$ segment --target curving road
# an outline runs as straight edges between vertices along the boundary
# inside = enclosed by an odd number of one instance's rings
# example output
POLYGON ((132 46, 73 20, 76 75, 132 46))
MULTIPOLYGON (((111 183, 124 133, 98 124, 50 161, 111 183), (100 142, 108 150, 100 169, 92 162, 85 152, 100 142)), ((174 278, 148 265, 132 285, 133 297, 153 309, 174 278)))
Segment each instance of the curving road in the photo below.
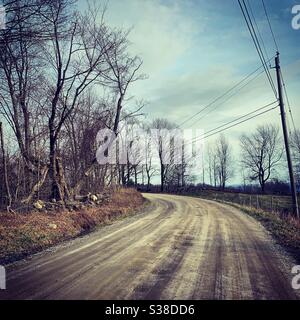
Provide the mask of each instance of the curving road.
POLYGON ((27 260, 8 267, 7 271, 8 279, 6 291, 0 291, 0 298, 5 299, 293 299, 297 298, 296 293, 291 287, 291 270, 293 263, 275 244, 263 227, 252 218, 229 206, 209 201, 180 196, 145 194, 151 203, 146 212, 118 222, 88 235, 34 256, 27 260))

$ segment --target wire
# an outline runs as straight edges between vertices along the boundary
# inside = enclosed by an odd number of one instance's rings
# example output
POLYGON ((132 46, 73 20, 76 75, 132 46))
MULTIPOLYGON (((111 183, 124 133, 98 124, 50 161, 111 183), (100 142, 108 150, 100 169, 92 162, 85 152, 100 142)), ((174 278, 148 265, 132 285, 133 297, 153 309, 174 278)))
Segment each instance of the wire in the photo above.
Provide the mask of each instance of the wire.
MULTIPOLYGON (((262 115, 263 115, 276 109, 279 105, 276 106, 271 108, 267 110, 255 115, 248 118, 230 126, 223 129, 217 131, 208 135, 204 135, 197 138, 195 138, 197 139, 186 144, 184 144, 184 146, 190 145, 196 142, 205 140, 206 139, 213 136, 228 130, 243 123, 247 122, 262 115)), ((178 150, 178 147, 173 151, 178 150)), ((181 146, 180 148, 181 150, 183 146, 181 146)))
POLYGON ((216 128, 210 130, 205 133, 205 135, 210 133, 223 127, 229 125, 246 117, 255 114, 257 112, 267 108, 275 104, 276 103, 278 103, 278 101, 275 101, 271 103, 257 109, 236 119, 231 121, 216 128))
POLYGON ((196 141, 207 139, 207 138, 215 135, 225 131, 234 127, 241 124, 251 120, 257 117, 265 114, 279 107, 278 106, 277 104, 276 106, 269 109, 253 116, 230 126, 218 131, 208 135, 206 135, 202 138, 198 139, 192 142, 198 142, 196 141))
POLYGON ((292 124, 294 131, 296 131, 296 127, 292 111, 289 98, 287 92, 286 84, 285 83, 281 69, 280 70, 281 76, 283 88, 284 88, 284 92, 285 96, 289 111, 290 119, 291 117, 292 124))
POLYGON ((269 17, 268 12, 266 7, 265 2, 266 1, 262 0, 262 2, 264 10, 269 26, 272 36, 275 46, 277 51, 279 51, 278 45, 276 40, 275 35, 273 31, 273 30, 269 17))
POLYGON ((265 58, 262 50, 255 30, 253 25, 252 20, 250 15, 246 4, 244 0, 242 0, 243 4, 242 6, 241 0, 238 0, 243 16, 247 25, 247 27, 251 36, 257 52, 261 61, 267 76, 268 80, 276 98, 277 98, 277 92, 274 83, 267 66, 265 58))
MULTIPOLYGON (((224 93, 216 98, 208 104, 201 108, 201 110, 197 112, 181 123, 176 127, 179 128, 181 127, 188 122, 207 109, 220 100, 228 94, 237 88, 243 83, 247 80, 257 72, 264 67, 262 66, 260 66, 252 72, 250 73, 240 81, 224 93)), ((268 61, 270 61, 276 56, 274 56, 268 61)))
POLYGON ((258 34, 263 46, 264 52, 268 60, 269 60, 268 54, 266 48, 264 41, 259 28, 254 14, 252 8, 251 3, 250 5, 250 0, 247 0, 248 5, 250 10, 251 15, 255 25, 258 32, 258 34))
POLYGON ((226 99, 220 103, 216 105, 213 109, 210 110, 205 114, 197 120, 191 124, 191 127, 195 124, 200 121, 212 112, 219 108, 222 105, 226 102, 228 101, 235 95, 244 88, 250 83, 256 79, 263 73, 264 73, 264 70, 263 70, 253 78, 251 79, 245 84, 236 91, 238 92, 235 92, 232 94, 226 99))
POLYGON ((258 53, 262 63, 264 67, 268 78, 274 93, 276 92, 274 84, 268 68, 267 67, 267 66, 263 52, 261 48, 260 43, 258 38, 254 27, 246 4, 244 0, 242 0, 244 5, 245 10, 241 7, 244 17, 248 27, 250 33, 258 53), (248 21, 247 19, 248 16, 248 21), (246 16, 247 14, 247 18, 246 16))
MULTIPOLYGON (((185 146, 190 145, 198 141, 201 141, 207 138, 220 133, 245 122, 271 111, 279 107, 278 103, 275 107, 269 108, 269 109, 258 114, 254 114, 265 109, 279 102, 275 101, 259 108, 236 119, 222 125, 210 130, 202 135, 194 138, 184 143, 185 146), (243 119, 247 117, 250 117, 246 119, 243 119)), ((177 147, 176 150, 177 150, 182 147, 177 147)))

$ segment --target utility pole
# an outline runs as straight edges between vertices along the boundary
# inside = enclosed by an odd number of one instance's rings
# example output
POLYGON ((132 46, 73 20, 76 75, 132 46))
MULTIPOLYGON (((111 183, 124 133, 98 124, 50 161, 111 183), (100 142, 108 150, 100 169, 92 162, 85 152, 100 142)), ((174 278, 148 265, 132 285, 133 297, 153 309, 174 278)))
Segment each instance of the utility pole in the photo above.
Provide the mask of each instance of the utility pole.
POLYGON ((285 146, 288 165, 289 174, 290 178, 290 183, 292 195, 293 205, 293 210, 295 215, 299 218, 299 211, 297 198, 297 194, 295 181, 292 161, 289 143, 289 139, 286 121, 286 116, 282 92, 282 87, 280 67, 279 52, 277 52, 277 54, 275 58, 275 65, 277 78, 278 88, 278 96, 280 108, 283 133, 285 146))

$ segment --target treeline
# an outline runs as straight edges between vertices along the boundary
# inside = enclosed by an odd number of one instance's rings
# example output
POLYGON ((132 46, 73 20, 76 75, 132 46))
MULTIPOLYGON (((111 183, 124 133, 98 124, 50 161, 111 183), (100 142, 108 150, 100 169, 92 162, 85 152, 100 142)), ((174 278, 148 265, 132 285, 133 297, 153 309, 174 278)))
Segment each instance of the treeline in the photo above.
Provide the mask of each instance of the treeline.
MULTIPOLYGON (((206 143, 202 156, 191 159, 185 163, 186 170, 181 175, 181 170, 177 171, 178 179, 168 179, 168 174, 165 180, 165 185, 155 183, 150 186, 140 182, 139 189, 142 191, 147 191, 156 192, 161 191, 175 193, 197 193, 203 190, 208 190, 225 191, 235 193, 264 194, 270 194, 285 195, 290 194, 290 186, 288 176, 284 145, 282 139, 282 135, 279 127, 267 123, 266 125, 258 126, 253 133, 243 134, 239 137, 240 143, 239 147, 240 151, 239 154, 234 154, 233 147, 228 139, 223 135, 206 143), (195 170, 194 166, 195 162, 201 162, 201 169, 195 170), (233 184, 233 178, 240 183, 233 184)), ((291 148, 293 157, 294 169, 298 190, 300 186, 300 131, 296 130, 290 136, 291 148)), ((172 178, 174 175, 174 164, 170 171, 172 178)), ((162 146, 163 149, 168 146, 162 146)))
MULTIPOLYGON (((229 188, 230 191, 238 190, 239 192, 254 193, 288 194, 290 192, 288 175, 284 144, 281 131, 278 126, 271 124, 265 124, 257 127, 255 131, 251 133, 243 134, 239 137, 239 145, 240 153, 237 159, 233 157, 230 145, 224 137, 208 145, 206 154, 209 177, 209 185, 225 191, 225 183, 235 175, 243 182, 239 186, 229 188), (217 146, 223 145, 222 150, 227 150, 227 156, 220 157, 220 147, 217 146), (221 179, 223 171, 228 179, 221 179)), ((290 132, 290 141, 296 179, 298 190, 300 186, 300 131, 295 129, 294 132, 290 132)), ((225 156, 225 151, 222 152, 225 156)))
MULTIPOLYGON (((257 195, 258 194, 271 195, 284 196, 290 194, 290 186, 288 182, 282 181, 275 178, 267 182, 265 186, 265 191, 266 192, 262 193, 261 188, 258 184, 234 185, 235 186, 229 185, 224 190, 218 186, 216 187, 209 184, 204 183, 190 183, 184 186, 179 187, 175 185, 167 185, 164 190, 165 193, 177 194, 194 195, 202 195, 206 192, 215 193, 223 192, 224 193, 257 195)), ((142 184, 138 184, 137 187, 138 191, 142 192, 146 192, 157 193, 161 192, 161 186, 158 184, 152 184, 148 189, 147 185, 142 184)))

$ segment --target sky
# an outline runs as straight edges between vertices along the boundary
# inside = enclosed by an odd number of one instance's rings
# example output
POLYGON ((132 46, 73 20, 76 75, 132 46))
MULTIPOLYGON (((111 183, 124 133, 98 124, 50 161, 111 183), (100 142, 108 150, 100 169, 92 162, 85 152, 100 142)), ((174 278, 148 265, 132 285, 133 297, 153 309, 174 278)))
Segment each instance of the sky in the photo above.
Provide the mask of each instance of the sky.
MULTIPOLYGON (((144 110, 147 121, 159 117, 167 118, 176 124, 180 124, 230 88, 261 65, 259 58, 244 21, 237 0, 121 0, 109 0, 106 18, 110 25, 117 27, 132 28, 129 38, 132 43, 131 48, 132 52, 139 55, 143 60, 142 72, 148 75, 148 79, 137 83, 129 91, 135 98, 148 101, 144 110)), ((300 99, 300 31, 292 28, 292 6, 300 4, 300 0, 265 0, 271 22, 280 52, 281 63, 291 106, 296 124, 300 121, 299 103, 300 99)), ((223 104, 219 106, 208 114, 203 113, 183 125, 183 128, 196 128, 208 131, 269 103, 274 102, 275 98, 265 74, 261 75, 223 104)), ((253 132, 258 125, 271 122, 280 125, 280 111, 276 109, 268 114, 224 132, 232 144, 237 163, 239 156, 239 138, 242 133, 253 132)), ((268 58, 275 56, 276 50, 262 5, 261 0, 249 0, 267 51, 268 58)), ((206 144, 211 144, 216 137, 206 140, 206 144)), ((275 82, 275 70, 271 69, 271 73, 275 82)), ((85 0, 80 0, 80 6, 84 6, 85 0)))

